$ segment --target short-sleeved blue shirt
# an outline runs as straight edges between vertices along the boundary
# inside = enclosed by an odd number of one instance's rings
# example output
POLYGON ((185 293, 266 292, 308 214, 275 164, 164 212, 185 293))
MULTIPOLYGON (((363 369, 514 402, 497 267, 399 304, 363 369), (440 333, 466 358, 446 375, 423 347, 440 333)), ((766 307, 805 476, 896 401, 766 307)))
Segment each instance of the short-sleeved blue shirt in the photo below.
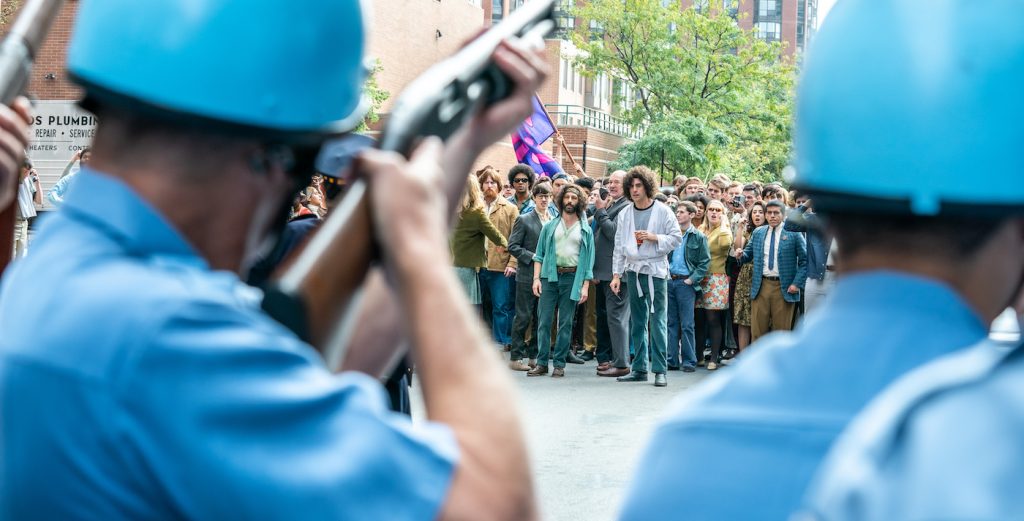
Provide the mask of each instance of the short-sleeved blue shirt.
POLYGON ((213 271, 174 228, 123 183, 98 172, 80 172, 62 210, 44 223, 29 257, 13 266, 4 277, 0 299, 0 519, 435 519, 450 487, 459 451, 451 430, 438 424, 415 425, 386 409, 386 397, 378 382, 361 374, 331 374, 314 350, 259 310, 260 295, 232 273, 213 271))
POLYGON ((993 342, 987 340, 975 348, 944 357, 903 377, 872 402, 838 439, 808 492, 806 511, 795 519, 838 521, 939 520, 1024 520, 1024 444, 1020 441, 1024 426, 1024 345, 1009 353, 993 342))
POLYGON ((756 343, 726 372, 720 373, 674 404, 649 443, 626 501, 621 519, 634 520, 669 518, 704 520, 783 520, 798 509, 809 481, 836 437, 866 403, 900 375, 935 358, 972 345, 986 337, 986 328, 978 316, 948 287, 935 281, 892 272, 871 272, 844 276, 837 284, 826 306, 812 315, 793 333, 772 333, 756 343))

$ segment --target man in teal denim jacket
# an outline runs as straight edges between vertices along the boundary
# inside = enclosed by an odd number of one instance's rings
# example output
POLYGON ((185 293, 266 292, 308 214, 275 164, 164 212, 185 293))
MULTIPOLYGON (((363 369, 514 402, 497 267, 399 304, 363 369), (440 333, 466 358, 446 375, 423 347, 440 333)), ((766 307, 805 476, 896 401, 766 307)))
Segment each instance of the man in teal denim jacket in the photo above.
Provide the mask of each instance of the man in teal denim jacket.
POLYGON ((528 376, 540 376, 548 373, 548 360, 551 347, 555 348, 552 377, 563 377, 571 336, 576 304, 585 302, 588 296, 589 282, 593 277, 594 251, 594 241, 592 229, 587 223, 584 207, 586 198, 578 187, 571 185, 565 187, 557 197, 557 206, 561 217, 549 221, 542 229, 534 259, 534 272, 533 293, 540 298, 538 314, 538 339, 547 339, 557 310, 558 320, 558 330, 555 346, 540 346, 536 367, 527 372, 528 376))

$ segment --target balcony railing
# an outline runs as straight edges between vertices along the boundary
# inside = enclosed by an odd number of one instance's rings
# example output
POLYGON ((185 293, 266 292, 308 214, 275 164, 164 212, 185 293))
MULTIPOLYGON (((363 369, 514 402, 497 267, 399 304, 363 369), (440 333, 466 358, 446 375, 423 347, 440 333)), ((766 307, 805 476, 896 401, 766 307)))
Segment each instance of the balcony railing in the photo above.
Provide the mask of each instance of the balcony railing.
POLYGON ((589 107, 577 105, 548 104, 544 106, 557 126, 586 127, 598 130, 623 137, 638 139, 643 135, 643 128, 632 126, 622 119, 589 107))

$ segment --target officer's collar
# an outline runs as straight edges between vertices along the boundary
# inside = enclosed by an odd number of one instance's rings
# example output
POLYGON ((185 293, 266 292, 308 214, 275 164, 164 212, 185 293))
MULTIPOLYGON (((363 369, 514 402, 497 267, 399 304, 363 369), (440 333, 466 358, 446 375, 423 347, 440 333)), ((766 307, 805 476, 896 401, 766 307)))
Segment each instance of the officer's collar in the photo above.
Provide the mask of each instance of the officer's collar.
POLYGON ((982 319, 952 287, 938 280, 907 272, 891 270, 873 270, 846 274, 838 278, 834 292, 830 299, 833 308, 852 306, 870 305, 892 310, 894 321, 912 314, 926 315, 934 317, 948 317, 960 315, 977 327, 980 335, 986 335, 988 328, 982 319))
POLYGON ((121 180, 83 166, 71 184, 61 212, 69 212, 79 218, 87 219, 104 228, 119 241, 128 252, 141 255, 158 253, 190 258, 206 266, 205 262, 175 228, 162 217, 158 212, 121 180))

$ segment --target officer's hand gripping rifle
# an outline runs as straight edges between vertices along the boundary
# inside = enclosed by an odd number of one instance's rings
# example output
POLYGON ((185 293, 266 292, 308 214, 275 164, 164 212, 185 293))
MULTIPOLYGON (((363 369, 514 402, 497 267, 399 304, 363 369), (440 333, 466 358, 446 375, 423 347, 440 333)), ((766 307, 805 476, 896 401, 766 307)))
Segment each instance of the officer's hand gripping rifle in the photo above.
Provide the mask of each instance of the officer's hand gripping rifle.
MULTIPOLYGON (((48 31, 60 10, 64 0, 29 0, 22 9, 11 30, 0 45, 0 103, 10 106, 18 96, 24 92, 29 80, 33 61, 43 42, 48 31)), ((10 260, 13 244, 14 225, 17 200, 16 190, 18 179, 18 172, 14 172, 14 187, 0 187, 0 200, 7 189, 13 189, 15 194, 8 204, 0 205, 0 276, 10 260)))
MULTIPOLYGON (((343 350, 350 332, 360 289, 372 264, 379 260, 374 238, 366 181, 357 180, 350 187, 342 200, 306 246, 267 292, 264 303, 267 312, 314 345, 333 366, 343 358, 343 350)), ((397 152, 408 158, 417 142, 424 137, 436 136, 446 141, 483 109, 508 97, 514 85, 492 61, 492 55, 504 40, 517 39, 543 46, 543 38, 554 29, 555 0, 533 0, 518 9, 504 21, 482 34, 451 57, 432 67, 408 86, 396 101, 379 144, 382 150, 397 152)), ((467 172, 447 172, 440 182, 452 216, 464 186, 467 172)))

